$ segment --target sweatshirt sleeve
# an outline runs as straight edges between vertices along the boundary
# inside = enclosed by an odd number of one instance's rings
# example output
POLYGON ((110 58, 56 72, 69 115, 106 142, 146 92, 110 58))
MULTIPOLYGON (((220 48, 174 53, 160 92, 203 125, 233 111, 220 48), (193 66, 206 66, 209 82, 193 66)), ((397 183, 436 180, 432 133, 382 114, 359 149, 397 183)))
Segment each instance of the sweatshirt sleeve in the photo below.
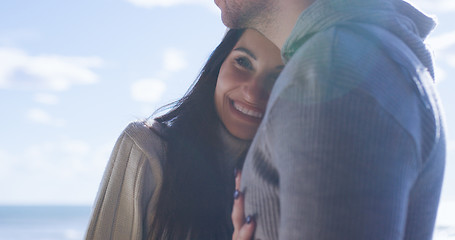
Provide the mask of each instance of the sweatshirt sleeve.
MULTIPOLYGON (((289 63, 285 77, 288 81, 274 89, 276 95, 272 96, 262 131, 264 146, 258 150, 264 152, 277 174, 276 182, 279 187, 278 196, 279 200, 278 239, 403 239, 409 201, 413 186, 422 168, 421 155, 424 151, 417 136, 423 131, 420 113, 421 103, 411 81, 396 64, 389 59, 379 48, 366 41, 356 41, 355 35, 341 36, 334 31, 331 35, 322 37, 308 49, 296 53, 297 61, 289 63)), ((258 173, 267 165, 256 158, 255 166, 258 173)), ((269 218, 260 215, 262 221, 269 218)), ((264 209, 260 214, 269 214, 264 209)))
POLYGON ((86 239, 143 239, 146 233, 146 229, 149 222, 147 214, 153 210, 157 197, 154 193, 158 192, 161 182, 161 176, 162 172, 161 167, 160 156, 162 148, 162 144, 159 137, 154 134, 151 130, 141 123, 132 123, 125 130, 117 140, 104 174, 96 199, 88 229, 86 235, 86 239))
MULTIPOLYGON (((409 194, 418 171, 417 154, 414 141, 405 129, 401 126, 369 96, 358 92, 349 94, 334 101, 296 107, 287 100, 278 99, 272 113, 278 116, 286 116, 286 121, 281 121, 278 117, 270 123, 274 127, 269 130, 269 149, 279 176, 279 204, 281 215, 278 223, 280 239, 399 239, 403 235, 409 194)), ((292 92, 299 87, 293 86, 292 92)))

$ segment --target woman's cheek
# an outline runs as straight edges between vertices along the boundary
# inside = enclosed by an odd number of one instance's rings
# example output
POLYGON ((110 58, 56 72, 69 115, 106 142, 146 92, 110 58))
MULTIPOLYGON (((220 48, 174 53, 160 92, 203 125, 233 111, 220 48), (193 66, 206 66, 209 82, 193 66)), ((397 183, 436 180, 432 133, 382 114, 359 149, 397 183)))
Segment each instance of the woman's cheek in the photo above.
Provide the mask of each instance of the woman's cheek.
POLYGON ((234 88, 238 87, 243 82, 245 78, 245 74, 244 74, 240 71, 236 70, 238 71, 230 71, 220 76, 219 81, 220 86, 223 90, 227 91, 234 88))

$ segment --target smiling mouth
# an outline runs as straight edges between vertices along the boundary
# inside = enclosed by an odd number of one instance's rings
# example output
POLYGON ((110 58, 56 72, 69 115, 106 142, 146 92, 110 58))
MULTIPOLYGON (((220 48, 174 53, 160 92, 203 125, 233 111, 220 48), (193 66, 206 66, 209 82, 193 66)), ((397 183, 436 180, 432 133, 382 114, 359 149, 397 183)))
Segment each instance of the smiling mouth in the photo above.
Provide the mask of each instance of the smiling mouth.
POLYGON ((250 109, 246 108, 242 106, 241 106, 234 101, 233 100, 232 104, 235 109, 242 113, 246 115, 254 118, 261 119, 263 117, 263 113, 250 109))

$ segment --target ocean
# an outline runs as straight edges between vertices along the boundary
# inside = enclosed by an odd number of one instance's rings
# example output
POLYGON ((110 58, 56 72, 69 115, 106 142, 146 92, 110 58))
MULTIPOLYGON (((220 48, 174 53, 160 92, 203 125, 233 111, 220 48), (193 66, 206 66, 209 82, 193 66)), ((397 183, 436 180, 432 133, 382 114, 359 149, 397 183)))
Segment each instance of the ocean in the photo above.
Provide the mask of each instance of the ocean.
POLYGON ((83 239, 90 215, 91 211, 91 206, 0 206, 0 240, 78 240, 83 239))
MULTIPOLYGON (((0 240, 79 240, 83 239, 90 215, 91 210, 91 206, 0 206, 0 240)), ((450 223, 446 222, 438 224, 435 229, 434 240, 455 240, 455 222, 450 221, 450 223)), ((454 219, 451 216, 450 220, 454 219)))

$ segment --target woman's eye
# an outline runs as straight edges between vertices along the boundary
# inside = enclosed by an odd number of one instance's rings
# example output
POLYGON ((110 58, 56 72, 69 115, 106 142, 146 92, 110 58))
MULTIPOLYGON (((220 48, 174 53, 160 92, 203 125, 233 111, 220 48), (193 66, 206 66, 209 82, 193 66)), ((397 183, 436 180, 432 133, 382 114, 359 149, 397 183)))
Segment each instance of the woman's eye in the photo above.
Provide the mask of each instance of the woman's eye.
POLYGON ((247 69, 252 69, 252 65, 250 61, 247 58, 243 57, 239 57, 235 59, 236 63, 240 66, 247 69))

